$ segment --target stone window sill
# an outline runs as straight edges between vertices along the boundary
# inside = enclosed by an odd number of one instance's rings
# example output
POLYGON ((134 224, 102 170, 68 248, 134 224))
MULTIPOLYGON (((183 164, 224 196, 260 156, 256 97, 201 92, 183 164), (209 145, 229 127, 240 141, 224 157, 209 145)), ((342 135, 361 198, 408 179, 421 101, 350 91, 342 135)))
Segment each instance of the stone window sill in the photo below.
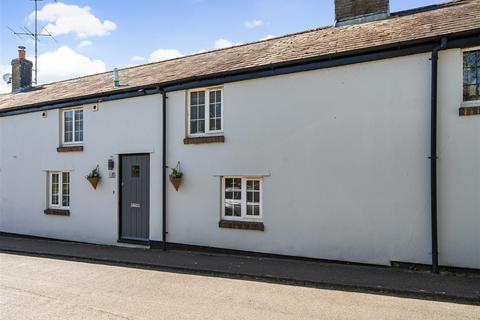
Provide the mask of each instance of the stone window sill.
POLYGON ((46 215, 61 216, 70 216, 70 212, 69 210, 61 209, 45 209, 44 212, 46 215))
POLYGON ((219 228, 237 229, 242 230, 264 231, 265 229, 263 222, 253 222, 241 221, 225 220, 221 220, 219 223, 219 228))
POLYGON ((480 115, 480 106, 472 106, 468 107, 467 106, 459 108, 459 116, 465 116, 480 115))
POLYGON ((84 147, 82 146, 60 146, 57 148, 57 152, 82 152, 84 151, 84 147))
POLYGON ((223 143, 225 142, 225 138, 222 134, 222 136, 213 136, 193 137, 188 137, 184 139, 184 144, 188 145, 191 144, 200 144, 219 143, 223 143))

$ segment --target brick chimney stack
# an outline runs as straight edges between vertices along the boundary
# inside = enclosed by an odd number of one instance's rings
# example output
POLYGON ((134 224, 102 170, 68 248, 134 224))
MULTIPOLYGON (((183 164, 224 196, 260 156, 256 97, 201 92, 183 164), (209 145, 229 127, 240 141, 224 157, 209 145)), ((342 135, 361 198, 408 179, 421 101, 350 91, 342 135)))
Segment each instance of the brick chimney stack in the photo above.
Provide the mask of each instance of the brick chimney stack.
POLYGON ((336 26, 341 26, 350 25, 373 21, 384 19, 388 17, 390 9, 389 6, 389 0, 335 0, 335 6, 336 26))
POLYGON ((12 60, 11 64, 12 66, 12 92, 19 92, 29 88, 32 86, 32 77, 33 63, 26 59, 26 54, 24 46, 18 46, 18 58, 12 60))

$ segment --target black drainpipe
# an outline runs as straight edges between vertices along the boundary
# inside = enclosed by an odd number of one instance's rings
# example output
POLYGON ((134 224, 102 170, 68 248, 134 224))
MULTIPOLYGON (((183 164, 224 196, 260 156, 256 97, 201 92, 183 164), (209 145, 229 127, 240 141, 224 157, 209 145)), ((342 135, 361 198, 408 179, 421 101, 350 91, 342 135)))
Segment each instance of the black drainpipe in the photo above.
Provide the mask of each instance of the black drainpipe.
POLYGON ((166 194, 167 180, 167 168, 168 170, 166 155, 166 150, 167 150, 166 146, 167 142, 166 135, 166 113, 167 101, 166 92, 163 90, 161 90, 163 106, 162 107, 162 234, 163 250, 166 251, 167 249, 166 235, 167 235, 166 223, 167 217, 166 204, 167 198, 166 194))
POLYGON ((438 240, 437 217, 437 107, 438 103, 437 99, 438 93, 438 55, 439 51, 445 49, 447 45, 447 39, 443 38, 440 45, 436 47, 432 50, 432 57, 431 94, 431 150, 430 154, 431 166, 430 178, 431 196, 431 225, 432 247, 432 273, 439 273, 438 258, 438 240))

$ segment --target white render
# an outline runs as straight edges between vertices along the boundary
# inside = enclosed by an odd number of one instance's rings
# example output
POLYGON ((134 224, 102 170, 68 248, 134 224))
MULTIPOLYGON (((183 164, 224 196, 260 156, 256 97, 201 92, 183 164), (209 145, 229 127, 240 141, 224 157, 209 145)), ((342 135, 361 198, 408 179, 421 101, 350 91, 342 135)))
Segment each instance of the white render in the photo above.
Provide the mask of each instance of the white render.
MULTIPOLYGON (((393 261, 431 264, 429 167, 430 121, 430 53, 253 80, 224 84, 224 144, 184 145, 187 91, 169 92, 167 104, 167 164, 173 168, 179 160, 185 176, 178 193, 169 183, 167 193, 167 226, 169 242, 287 255, 387 265, 393 261), (221 176, 263 176, 263 212, 264 232, 218 228, 221 212, 221 176)), ((92 105, 85 105, 85 151, 77 153, 57 153, 60 131, 59 110, 50 110, 46 119, 38 112, 0 118, 0 231, 104 244, 118 244, 118 187, 116 178, 107 178, 107 161, 113 155, 118 169, 118 154, 150 152, 150 239, 161 241, 162 96, 155 95, 100 103, 99 112, 92 112, 92 105), (43 215, 47 199, 46 170, 71 170, 71 217, 55 217, 43 215), (105 177, 95 192, 84 177, 98 163, 105 177)), ((480 117, 458 117, 458 110, 462 101, 462 50, 441 51, 439 63, 439 256, 441 265, 480 269, 480 117)))

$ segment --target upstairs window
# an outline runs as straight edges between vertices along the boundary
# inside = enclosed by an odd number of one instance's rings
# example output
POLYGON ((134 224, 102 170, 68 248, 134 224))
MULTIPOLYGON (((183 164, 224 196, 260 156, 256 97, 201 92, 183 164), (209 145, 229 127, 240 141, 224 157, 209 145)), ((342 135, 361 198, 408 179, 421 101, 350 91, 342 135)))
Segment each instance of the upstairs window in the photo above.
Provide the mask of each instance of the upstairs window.
POLYGON ((68 110, 62 110, 62 128, 63 144, 78 144, 83 143, 84 130, 83 129, 83 109, 72 109, 68 110))
POLYGON ((222 214, 222 218, 228 220, 236 220, 257 221, 262 218, 262 181, 260 178, 242 177, 224 177, 222 180, 223 207, 222 214))
POLYGON ((463 101, 471 101, 480 100, 480 50, 465 52, 463 58, 463 101))
POLYGON ((70 172, 49 172, 49 184, 50 188, 49 197, 49 207, 52 209, 68 209, 70 206, 70 172))
POLYGON ((223 132, 223 90, 220 88, 212 88, 210 89, 205 89, 189 91, 188 96, 188 130, 189 136, 199 136, 223 132))

